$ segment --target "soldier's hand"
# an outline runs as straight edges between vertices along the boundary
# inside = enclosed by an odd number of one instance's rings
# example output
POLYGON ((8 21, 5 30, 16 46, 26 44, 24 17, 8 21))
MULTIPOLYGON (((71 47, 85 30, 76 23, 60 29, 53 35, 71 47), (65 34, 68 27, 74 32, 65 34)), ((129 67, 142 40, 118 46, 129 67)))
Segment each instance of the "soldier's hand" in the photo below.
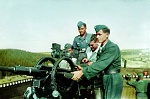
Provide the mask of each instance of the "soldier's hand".
POLYGON ((87 63, 88 61, 87 57, 86 59, 85 57, 83 60, 82 58, 82 63, 87 63))
POLYGON ((93 64, 93 62, 89 62, 87 63, 89 66, 93 64))
POLYGON ((82 70, 78 71, 70 72, 74 75, 72 76, 74 77, 70 78, 74 80, 77 81, 81 78, 83 74, 82 70))
POLYGON ((76 65, 77 71, 83 70, 81 69, 83 68, 79 65, 76 65))

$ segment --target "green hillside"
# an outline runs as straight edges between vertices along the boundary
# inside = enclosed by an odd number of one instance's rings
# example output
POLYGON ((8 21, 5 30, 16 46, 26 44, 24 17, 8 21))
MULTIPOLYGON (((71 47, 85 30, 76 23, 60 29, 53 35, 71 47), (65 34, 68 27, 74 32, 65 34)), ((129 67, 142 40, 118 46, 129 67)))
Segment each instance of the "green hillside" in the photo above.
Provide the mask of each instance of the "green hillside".
MULTIPOLYGON (((37 62, 37 61, 43 57, 50 57, 50 54, 44 53, 34 53, 26 51, 15 49, 0 49, 0 66, 20 66, 18 65, 23 66, 30 66, 30 67, 34 66, 37 62)), ((0 70, 0 78, 4 78, 6 76, 11 76, 15 74, 8 72, 5 71, 1 72, 0 70)))
POLYGON ((1 49, 0 52, 0 57, 1 55, 0 62, 0 66, 14 66, 18 65, 27 66, 34 66, 39 59, 43 57, 50 57, 50 54, 38 53, 34 53, 26 51, 15 49, 1 49))

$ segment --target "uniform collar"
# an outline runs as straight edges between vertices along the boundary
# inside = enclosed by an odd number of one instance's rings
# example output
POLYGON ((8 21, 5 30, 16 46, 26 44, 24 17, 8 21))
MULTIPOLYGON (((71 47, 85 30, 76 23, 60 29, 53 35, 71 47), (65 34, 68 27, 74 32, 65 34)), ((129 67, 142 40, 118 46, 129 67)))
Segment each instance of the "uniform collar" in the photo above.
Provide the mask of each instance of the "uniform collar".
POLYGON ((107 44, 108 46, 111 41, 108 39, 101 48, 101 45, 99 48, 100 52, 103 52, 106 48, 107 44))
POLYGON ((97 53, 100 47, 100 44, 98 44, 98 48, 93 52, 96 52, 97 53))
POLYGON ((103 48, 103 46, 104 48, 107 43, 108 41, 109 43, 109 39, 107 39, 101 47, 103 48))
POLYGON ((84 38, 82 38, 79 34, 79 39, 85 39, 87 37, 87 33, 86 31, 84 38))

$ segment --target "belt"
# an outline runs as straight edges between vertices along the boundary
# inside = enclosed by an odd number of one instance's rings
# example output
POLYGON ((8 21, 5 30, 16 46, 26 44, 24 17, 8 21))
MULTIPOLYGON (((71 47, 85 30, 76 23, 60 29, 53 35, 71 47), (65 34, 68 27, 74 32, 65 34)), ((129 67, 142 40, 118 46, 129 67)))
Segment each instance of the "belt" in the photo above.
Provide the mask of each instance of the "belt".
POLYGON ((139 92, 136 93, 147 93, 143 91, 139 92))
POLYGON ((110 74, 120 73, 120 69, 116 70, 109 70, 105 71, 104 75, 105 74, 107 75, 110 74))

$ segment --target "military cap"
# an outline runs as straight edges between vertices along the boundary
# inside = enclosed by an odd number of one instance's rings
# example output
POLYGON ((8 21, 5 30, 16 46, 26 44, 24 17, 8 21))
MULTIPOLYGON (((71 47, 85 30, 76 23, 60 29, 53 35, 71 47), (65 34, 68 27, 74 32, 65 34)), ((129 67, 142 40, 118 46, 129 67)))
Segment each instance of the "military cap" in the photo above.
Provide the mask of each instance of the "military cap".
POLYGON ((77 23, 78 28, 81 28, 83 24, 84 25, 86 26, 86 24, 84 22, 80 21, 77 23))
POLYGON ((96 32, 97 32, 102 29, 107 28, 109 28, 105 25, 96 25, 94 28, 96 32))
POLYGON ((64 47, 64 49, 68 49, 72 47, 72 45, 68 43, 66 43, 64 47))
POLYGON ((142 73, 139 73, 138 75, 138 79, 143 78, 144 77, 142 73))

